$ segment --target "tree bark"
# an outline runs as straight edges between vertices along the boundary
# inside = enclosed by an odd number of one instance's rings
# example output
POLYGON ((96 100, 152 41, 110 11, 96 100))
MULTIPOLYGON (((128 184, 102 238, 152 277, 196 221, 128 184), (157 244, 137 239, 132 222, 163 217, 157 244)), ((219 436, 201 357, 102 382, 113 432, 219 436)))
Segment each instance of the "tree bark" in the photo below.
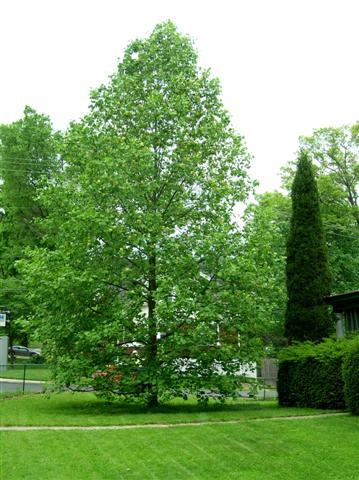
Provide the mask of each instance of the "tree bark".
POLYGON ((148 362, 149 380, 148 391, 149 389, 148 407, 156 407, 158 403, 157 374, 157 325, 155 312, 156 308, 156 303, 155 294, 157 289, 156 266, 156 254, 152 251, 149 256, 149 281, 148 286, 149 290, 148 305, 148 335, 149 339, 148 346, 148 353, 147 358, 148 362))

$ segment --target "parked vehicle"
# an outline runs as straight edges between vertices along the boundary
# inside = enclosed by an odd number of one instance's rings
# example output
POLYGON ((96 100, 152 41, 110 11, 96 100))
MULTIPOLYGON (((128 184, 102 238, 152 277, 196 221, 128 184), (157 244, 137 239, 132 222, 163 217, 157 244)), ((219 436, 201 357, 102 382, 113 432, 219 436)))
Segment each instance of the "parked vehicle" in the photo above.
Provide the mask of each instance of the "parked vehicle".
POLYGON ((31 349, 27 347, 23 346, 14 345, 11 349, 10 346, 8 350, 9 355, 31 357, 39 356, 41 354, 35 350, 31 349))

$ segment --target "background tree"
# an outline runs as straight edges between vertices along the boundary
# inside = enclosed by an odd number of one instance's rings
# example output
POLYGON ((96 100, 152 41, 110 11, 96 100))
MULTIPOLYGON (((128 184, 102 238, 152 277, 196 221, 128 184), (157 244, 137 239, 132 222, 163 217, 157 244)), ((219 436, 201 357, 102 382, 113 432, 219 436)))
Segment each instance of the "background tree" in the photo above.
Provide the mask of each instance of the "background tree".
POLYGON ((315 131, 311 137, 302 137, 300 143, 317 166, 318 188, 320 193, 321 209, 329 251, 330 266, 333 277, 333 287, 336 292, 350 291, 359 287, 359 206, 358 202, 359 188, 359 122, 351 126, 346 126, 339 128, 323 128, 315 131))
POLYGON ((72 125, 65 139, 64 156, 67 167, 56 183, 44 190, 42 198, 51 214, 41 224, 48 238, 53 238, 53 246, 34 249, 29 260, 23 265, 45 349, 58 381, 67 384, 89 384, 103 392, 144 398, 149 405, 156 405, 159 397, 167 394, 176 395, 207 388, 229 393, 238 386, 240 364, 254 360, 258 353, 255 318, 244 314, 248 299, 241 301, 241 293, 245 280, 236 263, 242 245, 238 229, 231 219, 234 204, 245 199, 250 186, 246 172, 249 157, 242 139, 231 129, 228 115, 221 104, 219 82, 197 66, 197 57, 190 40, 177 32, 173 24, 169 22, 158 26, 149 38, 131 42, 109 84, 93 92, 90 112, 80 123, 72 125))
POLYGON ((314 131, 313 135, 308 137, 301 137, 300 142, 301 148, 305 149, 310 157, 315 161, 318 167, 319 179, 326 178, 326 184, 322 184, 322 202, 333 208, 342 208, 350 211, 359 229, 359 206, 358 202, 359 194, 359 122, 351 126, 344 126, 340 128, 324 128, 314 131))
MULTIPOLYGON (((321 213, 328 247, 328 255, 332 277, 332 288, 334 292, 342 292, 357 289, 359 284, 359 226, 358 222, 359 162, 359 122, 351 126, 346 126, 338 128, 324 128, 315 130, 312 136, 300 137, 300 148, 305 151, 308 157, 312 160, 318 187, 321 213)), ((283 171, 283 186, 290 190, 294 176, 295 168, 294 162, 290 162, 283 171)))
POLYGON ((321 220, 319 204, 319 198, 316 184, 310 161, 305 153, 301 152, 299 157, 297 170, 292 187, 292 214, 287 246, 287 256, 286 273, 288 298, 285 319, 285 335, 290 342, 307 340, 319 341, 331 334, 333 330, 333 324, 327 307, 324 301, 324 297, 330 294, 330 276, 327 259, 327 252, 321 220))
MULTIPOLYGON (((314 131, 313 136, 300 137, 300 145, 311 160, 319 192, 320 209, 327 246, 329 266, 332 277, 332 290, 337 293, 357 289, 359 284, 359 239, 356 203, 358 187, 358 123, 351 127, 325 128, 314 131)), ((284 315, 286 302, 285 271, 286 241, 288 234, 291 212, 291 199, 285 191, 283 193, 273 192, 257 196, 256 201, 247 208, 245 218, 245 256, 252 259, 246 269, 251 272, 250 265, 255 265, 257 276, 261 280, 257 285, 256 315, 260 315, 263 328, 263 337, 268 344, 280 344, 284 329, 284 315)), ((291 191, 296 169, 296 162, 292 161, 283 170, 282 185, 284 190, 291 191)))
POLYGON ((58 164, 57 154, 59 137, 53 130, 49 118, 38 113, 30 107, 25 107, 23 118, 11 124, 0 126, 0 175, 2 181, 0 191, 1 220, 0 225, 0 304, 6 306, 11 312, 10 342, 14 337, 23 343, 27 344, 29 330, 26 327, 30 307, 26 298, 26 292, 15 263, 24 256, 24 249, 35 246, 41 242, 41 232, 35 221, 46 216, 46 211, 37 197, 39 188, 50 178, 58 164))
POLYGON ((286 242, 288 235, 291 206, 290 197, 278 192, 271 192, 256 196, 256 202, 249 205, 244 216, 244 243, 242 255, 247 261, 246 272, 253 272, 254 278, 253 286, 256 296, 254 303, 257 307, 253 313, 257 318, 262 329, 261 336, 266 345, 277 347, 284 343, 284 316, 286 304, 286 295, 285 276, 286 242))

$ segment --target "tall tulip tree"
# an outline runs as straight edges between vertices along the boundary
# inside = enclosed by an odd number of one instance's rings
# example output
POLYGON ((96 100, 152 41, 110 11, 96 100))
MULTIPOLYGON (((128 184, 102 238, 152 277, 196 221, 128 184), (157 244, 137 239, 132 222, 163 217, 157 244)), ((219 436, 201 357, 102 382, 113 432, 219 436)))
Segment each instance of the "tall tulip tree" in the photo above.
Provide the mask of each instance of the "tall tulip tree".
POLYGON ((208 389, 224 393, 232 392, 240 382, 239 366, 256 358, 258 346, 255 336, 255 320, 249 313, 249 297, 245 291, 245 272, 239 272, 240 237, 232 215, 235 204, 246 199, 250 185, 246 172, 249 157, 242 138, 234 132, 220 98, 219 82, 197 66, 197 56, 189 39, 179 33, 171 22, 157 25, 149 38, 131 42, 109 83, 92 92, 89 114, 81 122, 72 124, 65 139, 63 174, 42 194, 51 215, 42 223, 47 235, 47 247, 33 250, 23 265, 32 299, 37 308, 36 317, 46 353, 54 368, 56 378, 61 383, 92 386, 100 393, 142 398, 149 405, 156 405, 161 397, 208 389))

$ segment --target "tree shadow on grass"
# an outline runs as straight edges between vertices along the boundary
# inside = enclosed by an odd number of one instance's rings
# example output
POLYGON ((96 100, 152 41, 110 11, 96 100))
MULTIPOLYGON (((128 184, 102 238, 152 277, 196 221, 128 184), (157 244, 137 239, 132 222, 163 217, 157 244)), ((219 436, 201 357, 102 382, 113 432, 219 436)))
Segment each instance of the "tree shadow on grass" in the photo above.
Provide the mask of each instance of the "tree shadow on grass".
POLYGON ((246 412, 264 410, 278 409, 276 402, 259 402, 254 400, 240 401, 229 403, 210 402, 206 405, 197 404, 195 401, 184 401, 180 399, 177 401, 171 401, 167 403, 163 403, 156 407, 150 408, 146 406, 134 403, 129 403, 121 400, 110 402, 94 397, 92 399, 84 398, 81 402, 81 397, 77 395, 73 400, 69 399, 57 405, 56 410, 61 410, 61 413, 67 415, 102 416, 125 415, 150 415, 163 414, 176 416, 180 416, 188 414, 195 414, 219 412, 246 412))

